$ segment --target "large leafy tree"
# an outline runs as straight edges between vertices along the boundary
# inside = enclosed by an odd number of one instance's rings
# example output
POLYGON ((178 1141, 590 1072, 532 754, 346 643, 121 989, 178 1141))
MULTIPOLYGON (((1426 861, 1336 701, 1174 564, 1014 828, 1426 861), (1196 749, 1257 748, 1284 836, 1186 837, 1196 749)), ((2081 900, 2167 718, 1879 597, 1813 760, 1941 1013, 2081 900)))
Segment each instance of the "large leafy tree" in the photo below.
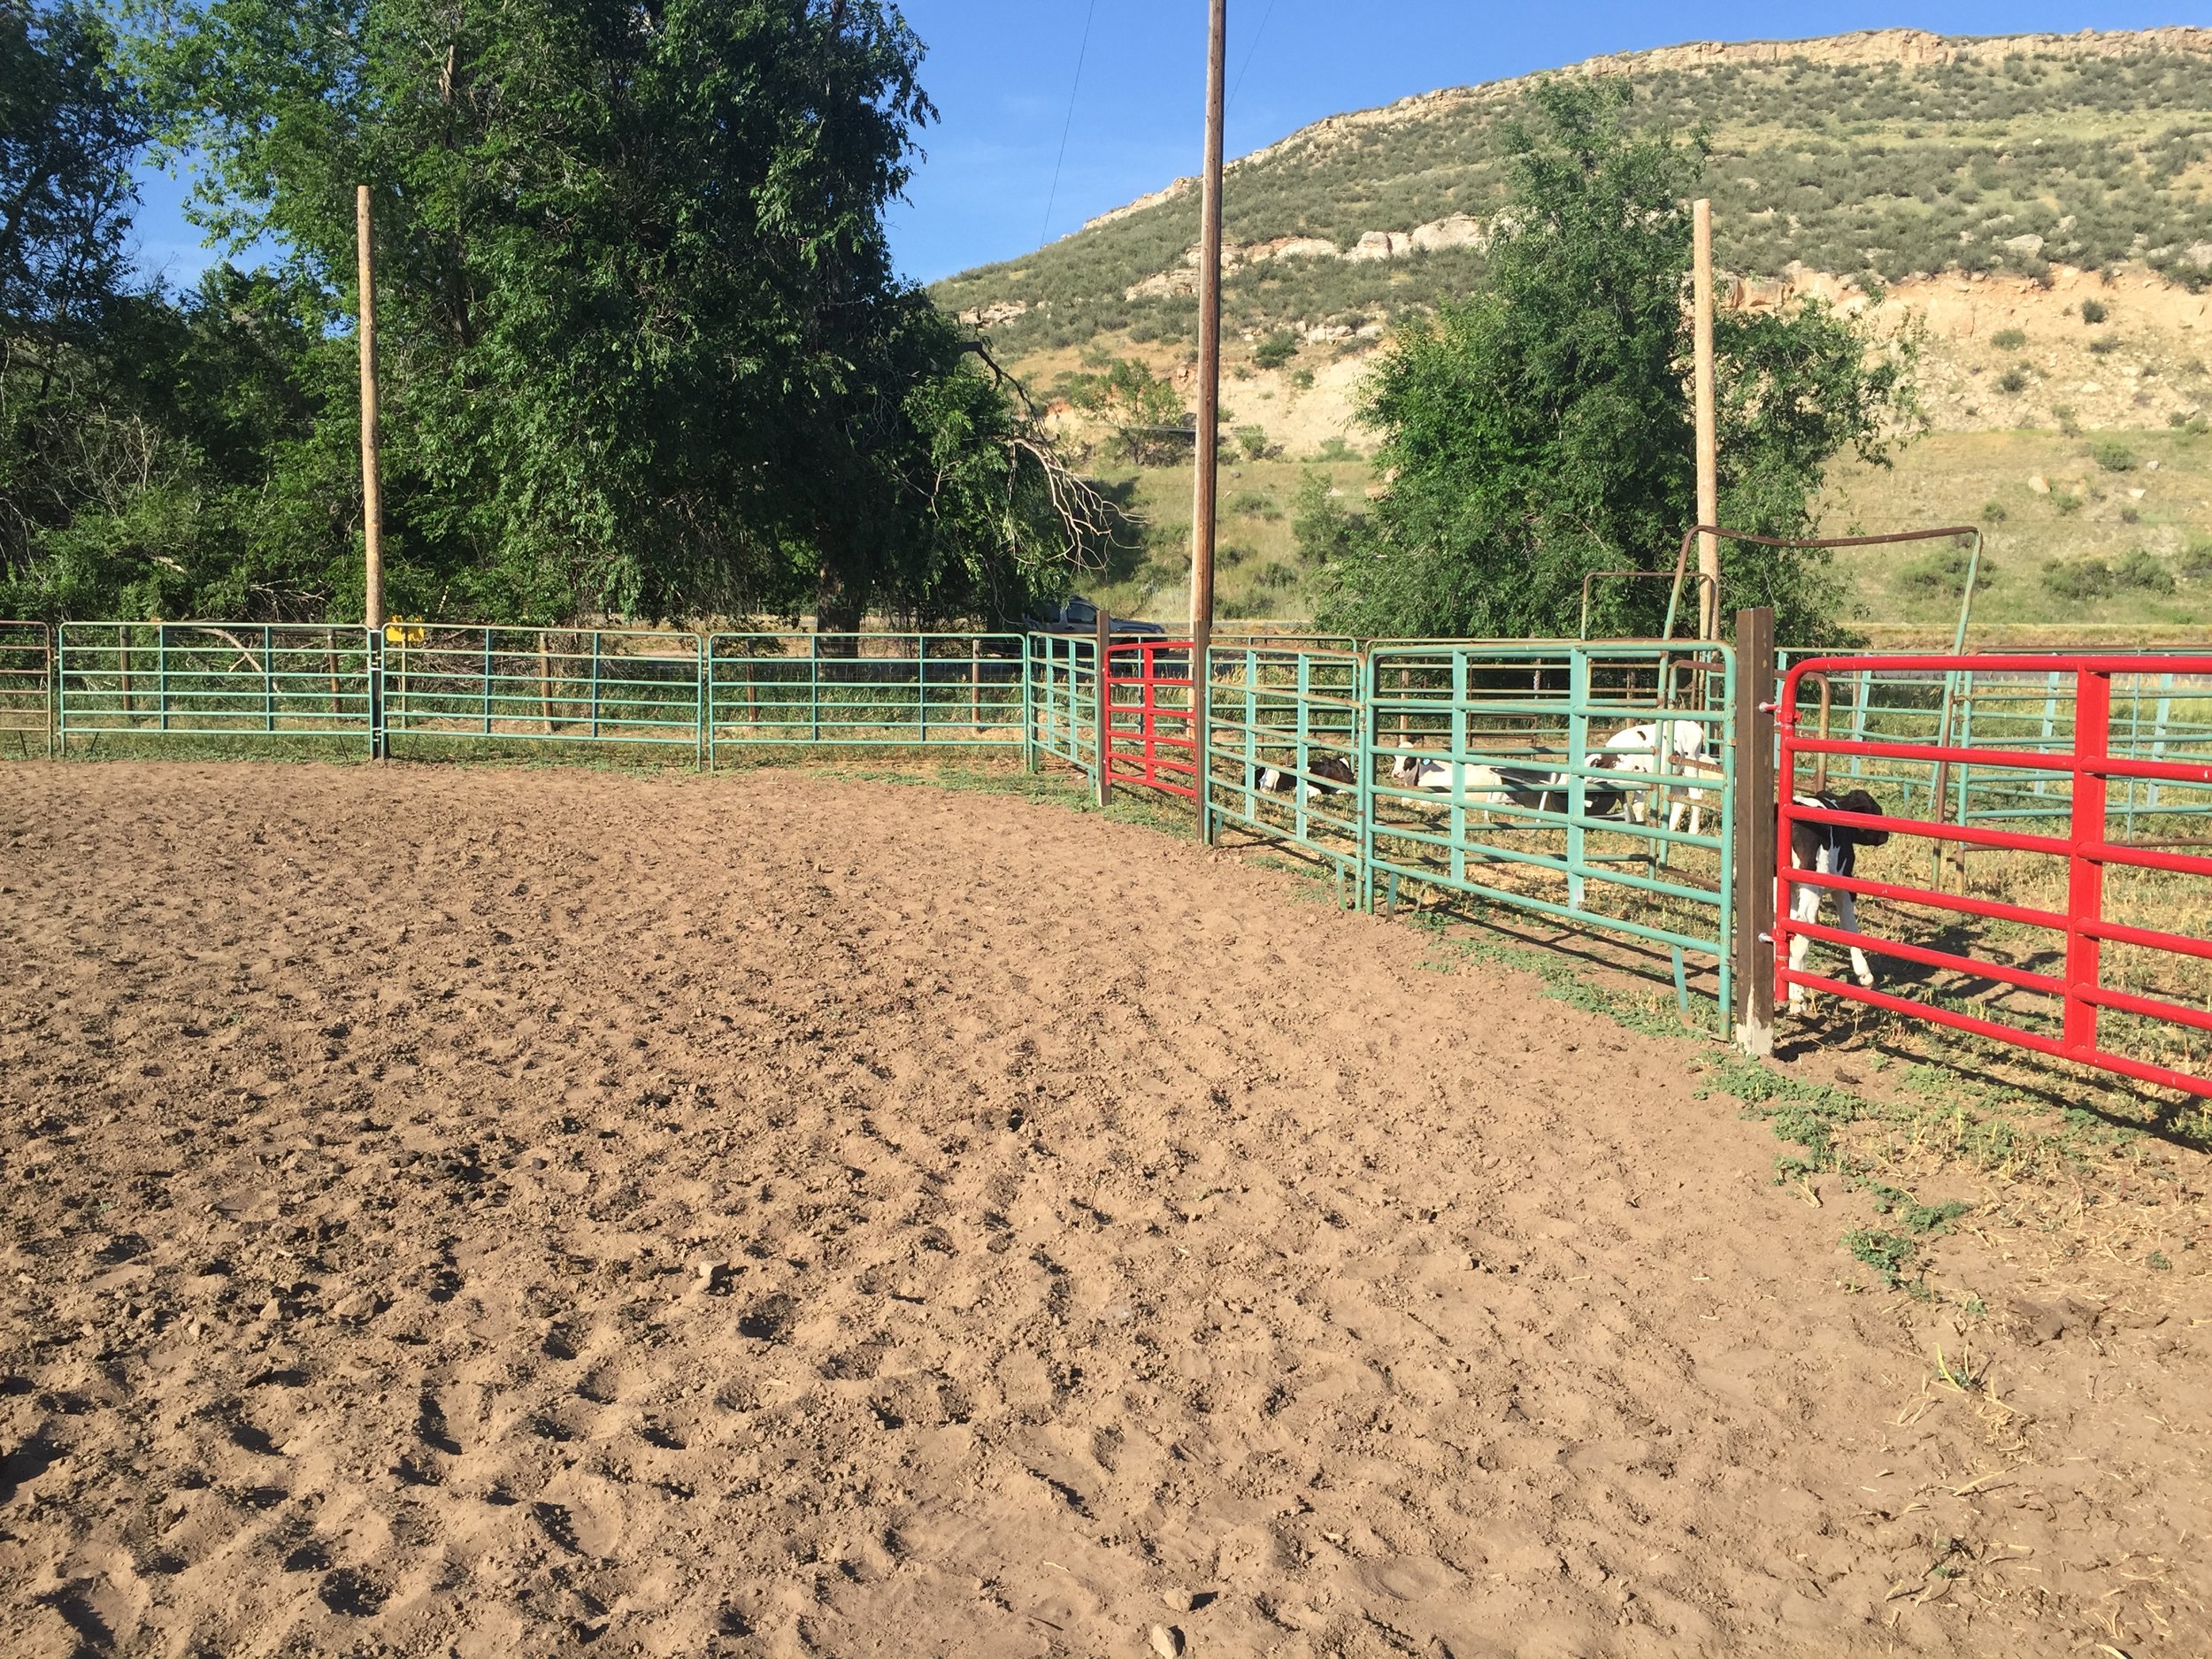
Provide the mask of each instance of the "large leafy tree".
MULTIPOLYGON (((134 65, 173 144, 201 163, 200 218, 240 245, 274 247, 303 348, 292 381, 322 400, 323 414, 282 457, 306 497, 326 483, 349 415, 340 364, 354 304, 354 183, 373 186, 378 219, 392 599, 403 610, 552 620, 599 611, 672 615, 815 607, 825 627, 849 626, 879 596, 918 609, 1018 609, 1030 587, 1051 583, 1072 532, 1048 510, 1067 480, 1022 410, 890 266, 881 213, 906 180, 917 129, 933 113, 916 80, 921 48, 893 6, 873 0, 128 0, 134 65)), ((317 536, 296 549, 301 580, 337 615, 357 604, 317 536)))
MULTIPOLYGON (((1624 132, 1624 81, 1556 79, 1536 88, 1539 127, 1511 128, 1511 195, 1482 284, 1471 296, 1402 330, 1371 380, 1362 415, 1383 434, 1378 462, 1386 486, 1347 550, 1326 569, 1326 626, 1371 635, 1505 637, 1572 634, 1579 628, 1583 577, 1593 570, 1669 570, 1694 511, 1694 430, 1688 381, 1689 195, 1701 175, 1704 141, 1624 132)), ((1786 316, 1725 314, 1717 322, 1722 518, 1730 527, 1784 537, 1806 534, 1826 466, 1846 449, 1877 462, 1914 411, 1909 339, 1878 349, 1855 321, 1816 303, 1786 316)), ((1835 626, 1836 585, 1823 557, 1725 544, 1724 605, 1773 603, 1787 637, 1808 640, 1835 626)), ((1602 584, 1596 626, 1607 633, 1656 633, 1666 600, 1663 583, 1602 584)))
POLYGON ((117 432, 98 347, 117 306, 130 202, 129 163, 141 137, 141 120, 134 101, 108 77, 110 38, 96 15, 81 6, 0 0, 0 586, 21 581, 41 534, 69 521, 79 497, 131 475, 127 437, 117 432))

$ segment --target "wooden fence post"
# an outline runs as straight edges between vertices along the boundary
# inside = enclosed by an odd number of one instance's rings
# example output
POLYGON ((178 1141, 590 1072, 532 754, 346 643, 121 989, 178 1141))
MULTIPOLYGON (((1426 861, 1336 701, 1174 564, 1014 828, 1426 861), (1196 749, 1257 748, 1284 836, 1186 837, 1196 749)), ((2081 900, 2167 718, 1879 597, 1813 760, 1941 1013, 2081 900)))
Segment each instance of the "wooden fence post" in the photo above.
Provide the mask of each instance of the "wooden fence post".
POLYGON ((1109 660, 1111 642, 1111 618, 1104 604, 1095 606, 1094 649, 1096 747, 1097 765, 1095 785, 1097 804, 1103 809, 1110 800, 1110 733, 1111 704, 1109 660))
POLYGON ((1778 815, 1775 714, 1775 614, 1770 608, 1739 611, 1736 620, 1735 790, 1733 982, 1740 1018, 1733 1031, 1739 1046, 1747 1054, 1763 1056, 1772 1053, 1774 1014, 1774 944, 1778 815))

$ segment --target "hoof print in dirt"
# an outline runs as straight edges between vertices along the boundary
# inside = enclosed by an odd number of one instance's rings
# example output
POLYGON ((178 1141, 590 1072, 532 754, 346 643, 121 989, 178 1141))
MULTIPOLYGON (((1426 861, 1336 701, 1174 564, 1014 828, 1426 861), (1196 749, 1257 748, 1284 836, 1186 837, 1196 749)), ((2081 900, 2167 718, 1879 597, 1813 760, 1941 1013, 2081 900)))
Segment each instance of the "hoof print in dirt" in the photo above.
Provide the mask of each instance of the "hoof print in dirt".
POLYGON ((341 1568, 326 1574, 318 1587, 319 1596, 333 1612, 344 1616, 365 1617, 373 1616, 382 1607, 390 1592, 371 1577, 354 1569, 341 1568))
POLYGON ((765 1297, 751 1305, 738 1321, 738 1333, 746 1338, 774 1343, 786 1341, 795 1324, 798 1305, 794 1298, 786 1294, 779 1294, 765 1297))

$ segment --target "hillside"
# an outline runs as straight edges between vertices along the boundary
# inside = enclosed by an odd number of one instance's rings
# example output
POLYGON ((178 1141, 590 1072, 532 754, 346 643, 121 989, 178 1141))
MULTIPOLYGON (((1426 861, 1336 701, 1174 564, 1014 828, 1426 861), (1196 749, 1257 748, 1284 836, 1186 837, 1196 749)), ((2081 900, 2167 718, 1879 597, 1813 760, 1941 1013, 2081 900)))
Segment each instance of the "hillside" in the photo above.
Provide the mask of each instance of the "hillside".
MULTIPOLYGON (((1638 123, 1709 130, 1715 147, 1707 174, 1727 304, 1763 309, 1812 294, 1924 331, 1923 392, 1932 432, 1887 472, 1845 469, 1823 503, 1830 531, 1985 521, 2001 575, 1985 614, 2022 625, 2063 618, 2150 626, 2212 615, 2212 573, 2198 549, 2212 529, 2212 28, 2135 33, 1960 40, 1897 29, 1796 42, 1693 45, 1591 60, 1563 73, 1627 74, 1638 123), (2176 580, 2062 600, 2039 572, 2053 559, 2120 560, 2140 548, 2176 580), (2162 461, 2162 476, 2109 478, 2089 459, 2094 434, 2118 432, 2162 461)), ((1264 436, 1225 499, 1225 609, 1247 618, 1306 615, 1308 572, 1292 557, 1289 509, 1302 478, 1319 472, 1349 500, 1367 480, 1354 411, 1367 358, 1397 319, 1466 288, 1479 274, 1502 184, 1505 127, 1524 111, 1530 81, 1445 90, 1322 121, 1231 165, 1225 188, 1225 426, 1264 436)), ((982 326, 1031 385, 1048 392, 1106 357, 1136 357, 1187 390, 1194 366, 1196 196, 1187 179, 1101 218, 1025 259, 966 272, 936 286, 937 300, 982 326)), ((1188 520, 1188 466, 1125 471, 1118 484, 1150 518, 1143 556, 1114 573, 1117 603, 1170 614, 1179 607, 1188 520)), ((1899 560, 1866 559, 1850 569, 1863 621, 1936 622, 1954 603, 1942 581, 1899 560)))
MULTIPOLYGON (((2134 34, 1963 41, 1896 30, 1801 42, 1688 46, 1589 61, 1567 73, 1621 73, 1634 83, 1636 122, 1710 132, 1714 144, 1705 187, 1715 201, 1719 262, 1737 277, 1778 281, 1794 268, 1893 283, 1951 271, 2044 277, 2055 265, 2090 272, 2142 271, 2195 292, 2212 280, 2212 29, 2175 28, 2134 34)), ((1233 334, 1289 325, 1305 334, 1349 340, 1465 283, 1481 266, 1488 219, 1501 200, 1505 130, 1525 111, 1528 81, 1441 91, 1317 123, 1231 165, 1225 186, 1225 319, 1233 334)), ((1189 180, 1180 180, 1018 261, 969 271, 936 285, 939 303, 982 319, 1015 356, 1119 333, 1140 343, 1188 339, 1194 328, 1195 203, 1189 180)))

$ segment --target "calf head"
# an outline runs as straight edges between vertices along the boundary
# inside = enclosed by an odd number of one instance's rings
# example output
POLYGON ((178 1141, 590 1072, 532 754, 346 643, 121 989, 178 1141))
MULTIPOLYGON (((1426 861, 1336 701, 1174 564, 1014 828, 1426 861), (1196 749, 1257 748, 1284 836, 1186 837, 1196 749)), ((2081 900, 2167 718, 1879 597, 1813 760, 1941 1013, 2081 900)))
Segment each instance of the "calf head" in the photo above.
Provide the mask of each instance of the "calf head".
MULTIPOLYGON (((1882 815, 1882 808, 1870 793, 1863 789, 1855 789, 1830 798, 1833 810, 1848 813, 1878 817, 1882 815)), ((1890 837, 1890 832, 1855 826, 1836 826, 1835 833, 1839 837, 1857 844, 1871 847, 1885 845, 1890 837)))

